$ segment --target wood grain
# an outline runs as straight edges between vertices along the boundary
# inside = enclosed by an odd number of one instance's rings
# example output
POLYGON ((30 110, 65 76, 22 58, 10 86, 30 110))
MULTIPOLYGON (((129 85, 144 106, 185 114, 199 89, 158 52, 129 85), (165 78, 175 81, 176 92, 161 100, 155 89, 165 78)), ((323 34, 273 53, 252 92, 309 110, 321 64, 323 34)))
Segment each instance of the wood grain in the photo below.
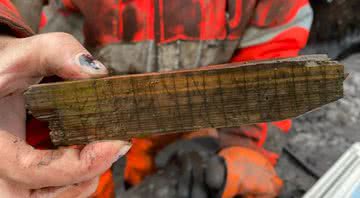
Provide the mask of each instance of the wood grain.
POLYGON ((298 116, 326 104, 337 100, 343 96, 344 69, 342 65, 323 56, 304 56, 296 58, 244 63, 237 63, 206 67, 199 69, 159 73, 117 76, 97 79, 35 85, 29 88, 25 94, 28 109, 38 119, 48 121, 52 140, 57 145, 84 144, 95 140, 110 139, 125 139, 157 133, 169 133, 191 131, 202 128, 213 127, 218 128, 239 126, 245 124, 280 120, 298 116))

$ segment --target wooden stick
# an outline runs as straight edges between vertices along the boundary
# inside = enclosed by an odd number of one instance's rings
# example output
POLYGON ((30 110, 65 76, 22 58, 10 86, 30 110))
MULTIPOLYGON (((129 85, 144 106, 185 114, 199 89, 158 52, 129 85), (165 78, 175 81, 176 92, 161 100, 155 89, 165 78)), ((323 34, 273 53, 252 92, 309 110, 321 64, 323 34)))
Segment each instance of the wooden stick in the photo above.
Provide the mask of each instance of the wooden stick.
POLYGON ((115 76, 97 79, 34 85, 25 92, 28 110, 38 119, 48 121, 52 140, 57 145, 84 144, 95 140, 110 139, 127 139, 157 133, 168 133, 192 131, 202 128, 211 127, 215 128, 239 126, 245 124, 274 121, 295 117, 326 104, 337 100, 343 96, 344 69, 342 65, 323 56, 304 56, 296 58, 244 63, 237 63, 206 67, 198 69, 160 73, 153 73, 134 75, 115 76))

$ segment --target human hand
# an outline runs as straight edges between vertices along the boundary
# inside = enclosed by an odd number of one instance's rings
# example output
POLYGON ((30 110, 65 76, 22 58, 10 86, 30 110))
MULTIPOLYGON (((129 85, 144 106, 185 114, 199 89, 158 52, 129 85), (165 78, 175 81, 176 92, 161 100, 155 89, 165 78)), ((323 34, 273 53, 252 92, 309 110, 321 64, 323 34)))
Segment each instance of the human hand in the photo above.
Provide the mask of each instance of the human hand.
POLYGON ((86 197, 92 194, 96 189, 99 175, 106 171, 115 161, 129 150, 131 144, 120 141, 106 141, 90 143, 81 149, 71 148, 61 148, 57 150, 36 150, 24 141, 26 134, 25 127, 26 113, 23 92, 26 88, 41 81, 44 76, 56 75, 66 79, 78 79, 102 77, 107 75, 107 69, 98 61, 94 60, 76 39, 66 33, 51 33, 21 39, 0 35, 0 155, 0 193, 2 197, 86 197))
POLYGON ((234 197, 239 196, 246 198, 273 198, 278 196, 280 192, 283 185, 282 180, 278 176, 273 166, 266 157, 256 150, 244 147, 229 147, 221 150, 219 154, 225 161, 227 171, 227 175, 224 187, 223 186, 222 198, 230 198, 234 197))
POLYGON ((214 197, 230 198, 238 196, 249 198, 272 198, 278 195, 282 186, 282 181, 277 175, 271 163, 259 152, 253 149, 242 147, 230 147, 222 149, 219 153, 216 152, 220 149, 219 142, 214 138, 204 137, 187 140, 180 140, 173 143, 161 150, 156 157, 155 161, 158 168, 174 172, 179 170, 176 188, 174 191, 178 197, 195 197, 199 198, 214 197))
POLYGON ((226 175, 226 169, 224 161, 217 155, 217 151, 221 148, 216 138, 210 137, 196 137, 198 138, 179 140, 169 145, 159 152, 156 157, 155 160, 157 168, 173 172, 179 172, 176 182, 177 182, 176 187, 173 191, 176 195, 176 197, 191 198, 195 198, 218 197, 225 181, 226 175))

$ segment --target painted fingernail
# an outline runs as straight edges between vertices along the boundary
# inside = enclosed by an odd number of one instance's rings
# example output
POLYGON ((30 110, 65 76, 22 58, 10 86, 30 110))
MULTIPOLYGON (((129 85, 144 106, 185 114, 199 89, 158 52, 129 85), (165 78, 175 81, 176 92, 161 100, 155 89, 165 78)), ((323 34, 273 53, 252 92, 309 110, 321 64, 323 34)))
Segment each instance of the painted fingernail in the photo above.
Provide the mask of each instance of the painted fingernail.
POLYGON ((100 67, 99 62, 94 59, 90 54, 83 54, 78 57, 78 62, 79 60, 80 65, 88 67, 96 70, 100 70, 101 69, 101 65, 100 67))

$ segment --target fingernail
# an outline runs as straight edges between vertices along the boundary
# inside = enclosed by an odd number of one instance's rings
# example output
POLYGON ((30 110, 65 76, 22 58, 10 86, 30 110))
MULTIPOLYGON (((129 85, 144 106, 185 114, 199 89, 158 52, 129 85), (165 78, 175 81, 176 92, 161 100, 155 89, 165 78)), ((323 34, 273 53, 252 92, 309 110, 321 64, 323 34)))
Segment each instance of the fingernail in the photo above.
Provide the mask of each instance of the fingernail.
POLYGON ((119 148, 119 150, 117 154, 117 158, 114 160, 116 161, 127 153, 130 149, 132 145, 130 144, 132 143, 122 141, 119 141, 115 143, 118 144, 119 148))
POLYGON ((95 59, 92 55, 88 54, 81 53, 76 56, 76 61, 81 67, 87 71, 91 72, 100 73, 107 73, 107 69, 106 68, 102 63, 95 59))
POLYGON ((92 68, 92 69, 99 70, 101 67, 90 54, 83 54, 78 57, 78 58, 80 65, 92 68))

